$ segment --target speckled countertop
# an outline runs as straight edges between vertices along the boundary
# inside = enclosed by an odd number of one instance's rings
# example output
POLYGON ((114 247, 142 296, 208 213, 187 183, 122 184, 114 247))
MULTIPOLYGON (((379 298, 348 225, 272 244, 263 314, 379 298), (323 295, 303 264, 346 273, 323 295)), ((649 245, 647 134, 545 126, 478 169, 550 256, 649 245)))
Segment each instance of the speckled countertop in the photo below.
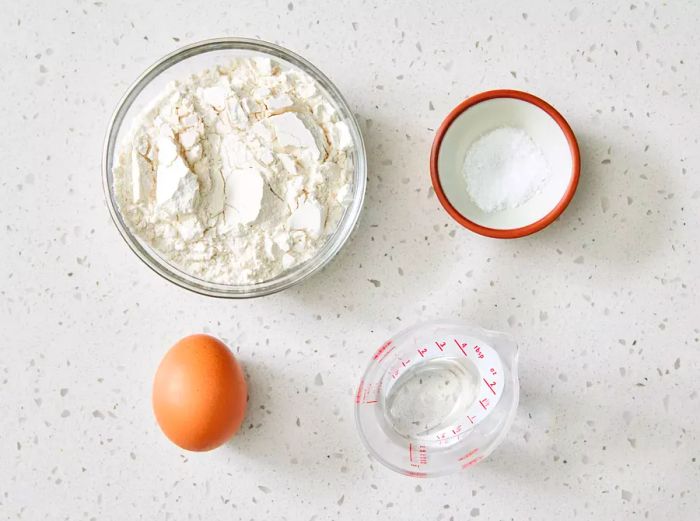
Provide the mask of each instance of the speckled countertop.
POLYGON ((327 4, 295 0, 240 7, 234 2, 4 2, 1 24, 0 129, 3 171, 0 186, 0 519, 53 519, 460 520, 661 519, 696 520, 700 509, 700 339, 700 163, 698 95, 700 88, 700 5, 696 2, 511 2, 431 2, 428 8, 401 2, 327 4), (231 302, 192 295, 155 276, 129 251, 112 224, 103 201, 100 173, 101 144, 108 119, 124 89, 147 65, 183 44, 224 34, 257 37, 279 43, 308 57, 338 85, 361 121, 369 153, 369 184, 363 217, 351 243, 327 269, 297 288, 255 301, 231 302), (432 480, 415 480, 390 473, 368 457, 354 430, 353 391, 371 352, 385 337, 420 318, 456 317, 513 334, 520 342, 522 398, 515 425, 501 448, 487 461, 465 474, 432 480), (428 156, 434 130, 447 112, 465 96, 493 87, 529 90, 552 103, 566 116, 580 140, 583 166, 579 191, 565 215, 543 232, 519 241, 481 239, 451 222, 429 187, 428 156), (206 454, 185 453, 168 442, 155 425, 150 406, 150 385, 158 362, 170 343, 198 330, 220 336, 234 348, 249 375, 251 401, 243 432, 226 446, 206 454))

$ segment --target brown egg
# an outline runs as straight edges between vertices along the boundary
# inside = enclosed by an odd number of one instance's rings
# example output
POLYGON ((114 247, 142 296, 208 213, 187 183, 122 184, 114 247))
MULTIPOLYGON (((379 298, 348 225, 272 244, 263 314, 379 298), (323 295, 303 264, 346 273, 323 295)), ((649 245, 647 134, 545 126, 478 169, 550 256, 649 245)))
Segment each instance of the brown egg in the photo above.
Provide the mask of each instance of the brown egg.
POLYGON ((230 350, 219 340, 208 335, 198 334, 183 338, 170 349, 161 362, 154 379, 152 400, 155 416, 162 430, 169 439, 182 448, 193 451, 205 451, 213 449, 227 441, 239 429, 244 416, 247 400, 247 388, 243 372, 230 350))

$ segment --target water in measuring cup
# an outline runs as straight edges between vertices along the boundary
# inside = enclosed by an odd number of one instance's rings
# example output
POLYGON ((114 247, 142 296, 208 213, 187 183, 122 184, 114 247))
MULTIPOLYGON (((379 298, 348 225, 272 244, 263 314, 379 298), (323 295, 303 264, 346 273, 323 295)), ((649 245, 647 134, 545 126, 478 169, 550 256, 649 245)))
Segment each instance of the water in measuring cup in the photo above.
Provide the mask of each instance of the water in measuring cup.
POLYGON ((473 363, 466 358, 443 357, 431 359, 417 364, 399 377, 383 399, 384 417, 399 435, 410 440, 434 440, 434 433, 463 422, 469 408, 476 400, 478 388, 479 374, 473 363))

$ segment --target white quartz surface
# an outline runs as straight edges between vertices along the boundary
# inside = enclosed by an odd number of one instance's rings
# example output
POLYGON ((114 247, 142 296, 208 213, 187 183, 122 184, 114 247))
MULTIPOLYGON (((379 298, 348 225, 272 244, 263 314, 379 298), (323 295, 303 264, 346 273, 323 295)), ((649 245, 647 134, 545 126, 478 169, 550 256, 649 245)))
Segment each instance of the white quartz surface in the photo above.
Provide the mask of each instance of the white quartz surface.
POLYGON ((700 240, 700 111, 700 4, 694 1, 560 2, 281 2, 3 1, 0 22, 0 152, 0 519, 11 519, 476 520, 649 519, 697 520, 700 509, 700 240), (157 277, 131 253, 113 226, 104 203, 100 175, 101 144, 111 111, 130 82, 149 64, 182 45, 211 37, 234 35, 267 39, 301 53, 334 80, 359 118, 369 150, 369 185, 362 220, 351 242, 327 269, 285 293, 241 303, 190 294, 157 277), (431 480, 410 479, 387 471, 366 454, 354 429, 353 394, 370 354, 388 335, 420 319, 453 317, 513 334, 521 345, 521 403, 513 429, 500 449, 488 461, 463 474, 431 480), (522 240, 501 241, 478 237, 451 221, 430 188, 428 157, 434 131, 448 111, 467 95, 493 88, 518 88, 543 97, 564 113, 579 138, 583 165, 579 189, 567 212, 548 229, 522 240), (181 336, 204 331, 225 339, 245 366, 250 385, 250 404, 243 431, 224 447, 206 454, 186 453, 169 443, 156 426, 150 407, 150 386, 156 366, 167 348, 181 336))

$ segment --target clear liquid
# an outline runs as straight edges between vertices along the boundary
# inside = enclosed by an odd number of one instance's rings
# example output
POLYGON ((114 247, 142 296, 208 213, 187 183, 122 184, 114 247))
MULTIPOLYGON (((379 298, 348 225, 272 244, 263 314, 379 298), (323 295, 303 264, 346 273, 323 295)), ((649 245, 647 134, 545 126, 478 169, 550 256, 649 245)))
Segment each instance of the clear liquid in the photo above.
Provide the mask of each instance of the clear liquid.
POLYGON ((446 357, 428 360, 417 364, 400 376, 383 399, 384 414, 388 422, 399 435, 410 440, 432 440, 434 434, 449 427, 462 423, 470 406, 474 403, 477 395, 479 375, 472 362, 463 357, 457 358, 446 357))

